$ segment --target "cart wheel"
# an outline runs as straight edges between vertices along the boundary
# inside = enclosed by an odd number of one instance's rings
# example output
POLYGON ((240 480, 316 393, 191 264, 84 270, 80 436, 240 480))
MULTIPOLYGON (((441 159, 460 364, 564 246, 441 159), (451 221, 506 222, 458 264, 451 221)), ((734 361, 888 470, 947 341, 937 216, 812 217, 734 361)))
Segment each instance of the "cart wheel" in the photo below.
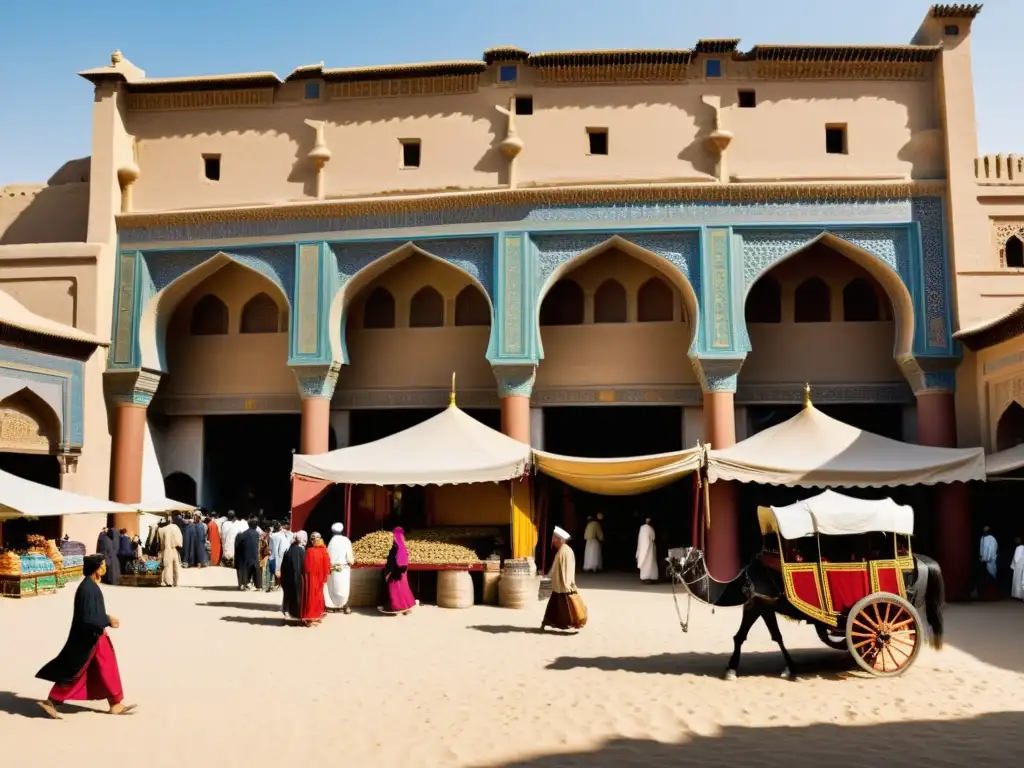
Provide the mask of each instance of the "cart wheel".
POLYGON ((876 593, 867 596, 855 604, 848 614, 846 630, 846 645, 858 666, 873 675, 881 677, 893 677, 901 674, 909 668, 919 652, 922 639, 920 618, 914 607, 906 599, 890 593, 876 593))
POLYGON ((840 629, 818 624, 815 628, 819 638, 825 645, 834 650, 844 651, 848 650, 845 633, 840 629))

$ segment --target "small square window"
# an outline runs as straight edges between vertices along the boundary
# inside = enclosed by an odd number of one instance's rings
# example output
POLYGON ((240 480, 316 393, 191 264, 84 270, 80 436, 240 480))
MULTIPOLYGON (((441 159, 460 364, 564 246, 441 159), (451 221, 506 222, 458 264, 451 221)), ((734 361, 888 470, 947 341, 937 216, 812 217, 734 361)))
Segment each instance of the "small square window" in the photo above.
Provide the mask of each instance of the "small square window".
POLYGON ((710 78, 712 77, 716 78, 722 76, 722 62, 718 59, 707 59, 705 62, 705 76, 710 78))
POLYGON ((218 154, 203 155, 204 171, 205 178, 212 181, 219 181, 221 177, 221 156, 218 154))
POLYGON ((951 24, 949 25, 945 25, 944 30, 944 35, 949 36, 959 36, 959 29, 958 25, 951 24))
POLYGON ((305 99, 312 100, 320 98, 320 84, 317 82, 307 82, 305 85, 305 99))
POLYGON ((848 150, 847 143, 847 130, 846 125, 827 125, 825 129, 825 134, 826 152, 830 154, 847 154, 848 150))
POLYGON ((515 99, 515 115, 532 115, 534 110, 533 99, 531 96, 517 96, 515 99))
POLYGON ((512 64, 510 65, 503 65, 499 67, 499 82, 506 83, 516 82, 519 68, 516 65, 512 64))
POLYGON ((608 130, 605 128, 588 128, 587 131, 589 143, 589 155, 608 155, 608 130))
POLYGON ((756 107, 756 92, 752 90, 740 90, 738 93, 738 104, 740 108, 752 108, 756 107))
POLYGON ((420 167, 421 161, 421 141, 418 139, 401 139, 402 151, 402 168, 416 168, 420 167))

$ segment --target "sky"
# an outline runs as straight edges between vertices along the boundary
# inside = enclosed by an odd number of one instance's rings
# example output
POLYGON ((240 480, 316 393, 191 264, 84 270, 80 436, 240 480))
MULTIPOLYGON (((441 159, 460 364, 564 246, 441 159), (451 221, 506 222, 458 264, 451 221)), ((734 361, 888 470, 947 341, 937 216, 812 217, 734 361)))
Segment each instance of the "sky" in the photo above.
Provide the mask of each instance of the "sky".
MULTIPOLYGON (((907 44, 928 11, 928 0, 592 0, 332 0, 310 3, 257 0, 115 0, 108 5, 68 0, 0 0, 0 74, 5 85, 0 107, 0 184, 45 181, 67 160, 89 155, 92 85, 75 74, 84 69, 108 64, 111 51, 118 49, 151 77, 160 77, 270 70, 283 77, 297 66, 323 61, 328 68, 457 59, 480 59, 485 48, 511 44, 530 51, 626 48, 689 48, 699 38, 740 37, 743 51, 758 43, 907 44)), ((1024 109, 1019 62, 1020 30, 1024 28, 1024 0, 989 0, 973 27, 972 42, 980 153, 1024 153, 1024 109)))

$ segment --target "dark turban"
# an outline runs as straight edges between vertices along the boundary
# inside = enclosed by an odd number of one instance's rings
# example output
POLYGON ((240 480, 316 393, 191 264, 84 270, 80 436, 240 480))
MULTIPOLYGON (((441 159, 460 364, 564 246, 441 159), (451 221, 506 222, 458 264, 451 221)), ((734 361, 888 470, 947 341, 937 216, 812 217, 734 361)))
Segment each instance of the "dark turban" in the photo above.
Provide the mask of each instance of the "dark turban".
POLYGON ((89 555, 83 558, 83 574, 86 578, 97 572, 105 560, 104 555, 89 555))

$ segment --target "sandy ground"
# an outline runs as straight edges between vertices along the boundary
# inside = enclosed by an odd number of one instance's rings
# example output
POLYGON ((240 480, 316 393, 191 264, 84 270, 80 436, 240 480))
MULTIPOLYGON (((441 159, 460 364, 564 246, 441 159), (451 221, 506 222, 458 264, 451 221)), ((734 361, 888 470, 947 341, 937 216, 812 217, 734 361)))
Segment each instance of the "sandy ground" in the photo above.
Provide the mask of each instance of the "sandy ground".
POLYGON ((940 653, 926 648, 909 674, 894 680, 868 679, 855 670, 845 654, 824 649, 808 625, 783 623, 783 633, 804 675, 795 684, 778 678, 782 663, 762 625, 752 632, 738 682, 720 680, 739 618, 737 609, 712 611, 695 605, 689 634, 681 633, 667 586, 642 587, 632 578, 602 576, 581 580, 592 621, 579 636, 537 635, 543 605, 520 611, 481 607, 461 611, 422 607, 407 617, 390 618, 368 613, 329 617, 318 630, 280 626, 278 594, 237 593, 230 570, 187 572, 179 589, 104 588, 108 608, 123 624, 112 632, 129 701, 139 703, 139 712, 123 719, 100 714, 102 704, 73 710, 60 723, 40 718, 33 701, 48 689, 32 675, 61 647, 70 619, 73 589, 48 598, 0 602, 0 763, 105 766, 117 761, 155 766, 282 766, 307 764, 377 766, 761 766, 1018 765, 1024 718, 1024 605, 1016 602, 951 607, 947 648, 940 653))

